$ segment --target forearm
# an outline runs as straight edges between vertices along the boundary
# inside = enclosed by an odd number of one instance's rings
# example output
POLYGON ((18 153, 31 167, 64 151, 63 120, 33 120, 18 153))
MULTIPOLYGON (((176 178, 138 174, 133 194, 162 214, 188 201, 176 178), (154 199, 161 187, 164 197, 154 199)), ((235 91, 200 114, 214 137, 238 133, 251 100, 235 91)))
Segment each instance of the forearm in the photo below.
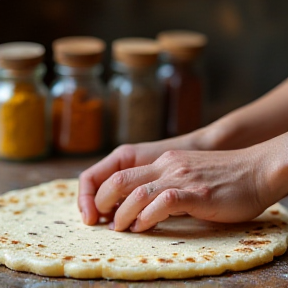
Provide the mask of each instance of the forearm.
POLYGON ((196 142, 200 150, 222 150, 242 148, 256 144, 272 138, 288 131, 288 79, 282 83, 259 99, 228 114, 204 128, 190 134, 189 142, 194 144, 195 138, 199 139, 196 142))
POLYGON ((256 186, 260 187, 258 192, 259 194, 259 199, 264 207, 268 207, 288 195, 288 132, 269 140, 264 142, 253 146, 250 148, 251 152, 251 161, 256 159, 255 163, 258 163, 256 167, 250 172, 256 175, 255 178, 255 182, 258 182, 256 186))

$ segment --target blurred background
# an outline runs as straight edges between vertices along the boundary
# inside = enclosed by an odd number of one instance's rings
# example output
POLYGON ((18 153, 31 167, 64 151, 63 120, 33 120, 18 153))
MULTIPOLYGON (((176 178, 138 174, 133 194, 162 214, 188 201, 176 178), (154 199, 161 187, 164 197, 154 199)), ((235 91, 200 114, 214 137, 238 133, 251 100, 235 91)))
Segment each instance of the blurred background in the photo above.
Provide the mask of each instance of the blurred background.
POLYGON ((213 121, 229 111, 259 97, 286 78, 288 74, 288 19, 287 15, 288 5, 286 0, 170 0, 147 0, 143 1, 131 0, 51 0, 47 1, 31 0, 22 1, 12 0, 0 0, 0 43, 15 41, 31 41, 43 44, 47 50, 45 61, 48 70, 44 81, 49 85, 53 77, 53 65, 51 47, 51 42, 58 37, 81 35, 91 35, 104 39, 108 45, 104 61, 105 68, 103 78, 106 82, 109 77, 109 70, 111 42, 116 38, 133 36, 150 37, 155 37, 159 31, 170 29, 189 29, 206 34, 210 40, 205 53, 205 71, 207 82, 207 106, 209 117, 208 121, 213 121))

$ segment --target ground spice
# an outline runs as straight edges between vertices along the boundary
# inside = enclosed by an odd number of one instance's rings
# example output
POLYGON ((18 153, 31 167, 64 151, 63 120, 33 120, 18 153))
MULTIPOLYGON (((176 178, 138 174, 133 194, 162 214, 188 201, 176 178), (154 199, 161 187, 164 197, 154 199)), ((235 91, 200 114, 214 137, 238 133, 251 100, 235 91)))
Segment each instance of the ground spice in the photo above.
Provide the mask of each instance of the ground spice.
POLYGON ((46 149, 45 124, 45 99, 37 94, 33 86, 28 84, 19 84, 15 87, 13 96, 6 102, 0 106, 0 156, 5 158, 18 160, 37 157, 43 155, 46 149))
POLYGON ((188 133, 201 127, 202 121, 202 94, 201 79, 192 73, 191 72, 190 63, 178 63, 178 65, 174 64, 174 73, 169 77, 163 80, 163 86, 165 106, 165 118, 164 122, 166 123, 165 136, 168 137, 172 137, 188 133))
POLYGON ((64 94, 54 99, 52 111, 53 123, 53 140, 55 148, 59 151, 66 153, 86 153, 93 152, 100 148, 102 143, 102 128, 103 100, 88 97, 88 91, 85 89, 77 88, 73 94, 64 94))

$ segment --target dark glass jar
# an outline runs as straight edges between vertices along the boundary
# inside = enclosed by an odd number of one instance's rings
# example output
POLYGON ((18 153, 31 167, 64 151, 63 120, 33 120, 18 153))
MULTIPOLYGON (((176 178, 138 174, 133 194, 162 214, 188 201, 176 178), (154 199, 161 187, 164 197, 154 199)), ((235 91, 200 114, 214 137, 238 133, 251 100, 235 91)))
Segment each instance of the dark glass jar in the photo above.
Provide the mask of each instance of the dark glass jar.
POLYGON ((65 37, 54 41, 53 45, 54 59, 56 63, 55 68, 56 78, 51 87, 51 93, 53 97, 52 110, 53 136, 53 144, 54 150, 62 154, 77 155, 91 154, 99 151, 103 148, 104 140, 104 121, 105 99, 105 89, 100 77, 102 71, 101 58, 105 48, 105 43, 100 39, 92 37, 65 37))
POLYGON ((159 48, 155 40, 143 38, 124 38, 113 41, 113 55, 114 59, 113 68, 114 73, 109 82, 110 106, 112 129, 111 137, 113 146, 126 143, 136 143, 161 139, 162 135, 162 122, 163 118, 162 114, 163 106, 161 91, 157 76, 157 64, 159 48))
POLYGON ((45 51, 44 47, 38 43, 24 42, 13 42, 0 45, 0 144, 0 157, 3 159, 19 161, 41 159, 47 155, 49 151, 49 147, 50 129, 48 116, 49 102, 49 92, 43 81, 43 77, 45 73, 46 69, 42 62, 45 51))
POLYGON ((162 85, 165 103, 164 120, 165 125, 164 132, 166 137, 172 137, 188 133, 196 129, 201 127, 203 119, 203 76, 199 71, 199 57, 207 42, 207 38, 203 34, 187 31, 172 30, 161 32, 157 37, 162 50, 161 55, 161 65, 158 71, 158 76, 162 85))

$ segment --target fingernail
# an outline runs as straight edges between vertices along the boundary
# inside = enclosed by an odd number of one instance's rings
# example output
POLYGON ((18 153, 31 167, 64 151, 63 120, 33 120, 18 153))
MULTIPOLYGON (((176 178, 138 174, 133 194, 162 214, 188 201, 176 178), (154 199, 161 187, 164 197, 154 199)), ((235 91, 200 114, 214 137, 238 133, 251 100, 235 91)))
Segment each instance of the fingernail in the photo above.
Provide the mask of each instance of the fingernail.
POLYGON ((114 230, 115 228, 115 223, 114 222, 110 222, 108 226, 110 230, 114 230))

